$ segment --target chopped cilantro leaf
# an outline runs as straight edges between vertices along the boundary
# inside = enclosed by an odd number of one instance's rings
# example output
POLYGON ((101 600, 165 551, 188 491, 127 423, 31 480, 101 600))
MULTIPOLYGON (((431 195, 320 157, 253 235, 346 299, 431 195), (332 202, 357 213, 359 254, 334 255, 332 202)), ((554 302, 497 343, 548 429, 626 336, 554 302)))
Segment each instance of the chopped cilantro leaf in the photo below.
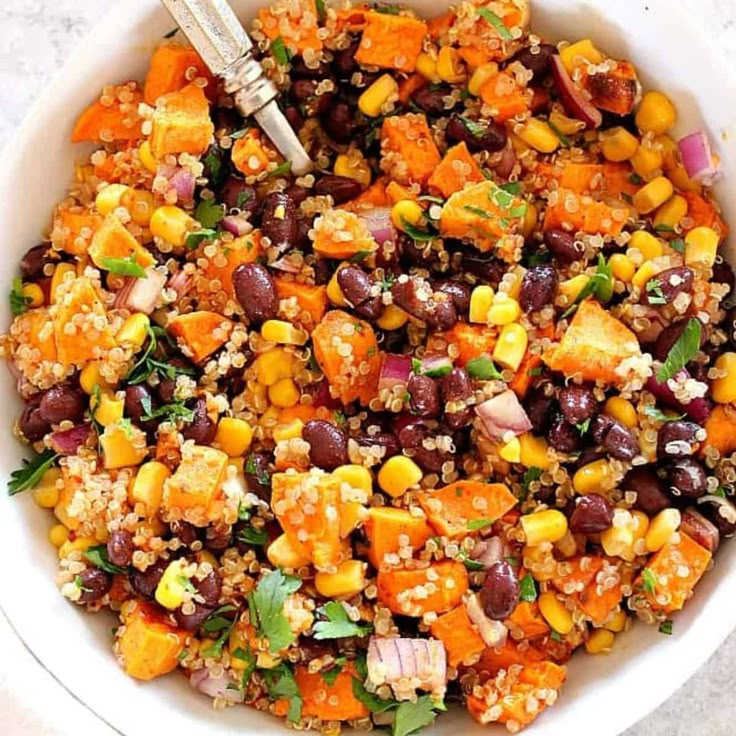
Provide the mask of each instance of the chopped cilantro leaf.
POLYGON ((513 40, 513 36, 511 32, 504 24, 501 18, 495 13, 484 7, 482 7, 477 9, 478 14, 486 20, 497 32, 501 39, 508 41, 513 40))
POLYGON ((19 277, 15 277, 12 282, 12 288, 10 294, 10 305, 12 314, 15 316, 25 313, 28 309, 28 305, 32 302, 32 298, 24 295, 22 290, 23 288, 22 279, 19 277))
POLYGON ((215 228, 225 215, 225 206, 221 204, 216 203, 214 199, 201 199, 194 213, 195 219, 201 224, 203 229, 211 229, 215 228))
POLYGON ((342 638, 368 635, 372 630, 372 626, 360 624, 352 621, 349 617, 343 605, 336 601, 331 601, 317 609, 317 614, 325 618, 314 624, 314 638, 318 640, 342 638))
POLYGON ((682 333, 670 350, 668 355, 656 375, 657 382, 662 383, 673 377, 693 359, 700 349, 701 339, 701 324, 696 318, 690 318, 682 333))
POLYGON ((655 576, 649 568, 644 568, 642 575, 643 587, 645 591, 649 594, 653 596, 656 594, 656 589, 657 581, 655 576))
POLYGON ((503 376, 498 370, 491 359, 483 356, 469 360, 466 366, 468 374, 473 378, 481 380, 503 380, 503 376))
POLYGON ((12 496, 23 491, 35 488, 38 484, 46 471, 54 465, 59 455, 49 448, 40 454, 36 454, 31 460, 23 459, 23 464, 21 468, 12 472, 10 480, 8 484, 8 494, 12 496))
POLYGON ((534 602, 537 598, 537 590, 535 581, 533 577, 530 573, 526 573, 520 582, 520 600, 527 602, 534 602))
POLYGON ((270 652, 276 653, 293 642, 295 637, 290 627, 289 622, 283 612, 283 606, 287 596, 297 591, 301 586, 302 582, 297 578, 290 576, 286 576, 279 570, 275 570, 261 579, 255 589, 248 596, 251 624, 256 627, 257 636, 268 638, 270 652))

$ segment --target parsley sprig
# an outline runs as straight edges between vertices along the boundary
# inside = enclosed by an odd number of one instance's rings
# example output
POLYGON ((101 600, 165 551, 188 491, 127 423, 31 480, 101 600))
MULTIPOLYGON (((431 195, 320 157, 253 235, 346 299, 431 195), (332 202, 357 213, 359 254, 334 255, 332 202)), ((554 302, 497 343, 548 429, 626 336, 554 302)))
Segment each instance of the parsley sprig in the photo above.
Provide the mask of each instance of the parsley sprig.
POLYGON ((14 316, 18 316, 24 313, 28 310, 28 306, 32 301, 31 297, 25 296, 22 290, 23 286, 21 277, 15 277, 12 282, 12 288, 10 294, 10 303, 11 311, 14 316))
POLYGON ((563 313, 562 317, 566 318, 575 312, 580 303, 589 296, 593 295, 600 301, 605 303, 610 300, 613 294, 613 283, 612 268, 606 261, 603 255, 599 254, 596 272, 591 276, 576 298, 572 305, 563 313))
POLYGON ((696 356, 700 349, 701 339, 701 324, 696 318, 690 318, 687 323, 682 333, 670 350, 668 355, 656 375, 657 383, 663 383, 672 378, 681 370, 696 356))
POLYGON ((248 601, 251 623, 256 629, 257 636, 267 638, 269 643, 269 648, 272 653, 276 653, 286 647, 294 641, 295 636, 290 627, 289 622, 283 612, 283 607, 287 596, 297 591, 301 587, 302 581, 296 577, 284 575, 281 571, 277 569, 260 580, 255 590, 249 594, 248 601))
POLYGON ((96 567, 111 574, 124 574, 128 572, 128 568, 116 565, 110 562, 106 545, 96 545, 84 551, 83 556, 96 567))
POLYGON ((24 459, 23 464, 21 468, 12 472, 10 481, 8 484, 8 494, 12 496, 23 491, 35 488, 38 484, 46 471, 55 464, 59 456, 57 453, 50 449, 46 449, 43 453, 37 454, 30 460, 24 459))
POLYGON ((135 254, 131 254, 128 258, 116 258, 112 257, 102 258, 100 262, 101 267, 110 273, 116 275, 133 277, 138 278, 147 278, 145 270, 136 260, 135 254))
POLYGON ((372 630, 372 626, 356 623, 350 619, 343 605, 335 600, 330 602, 317 609, 317 614, 323 618, 314 625, 314 638, 319 640, 351 637, 368 635, 372 630))
POLYGON ((144 383, 153 373, 170 380, 175 380, 177 375, 194 375, 194 371, 188 368, 172 365, 154 357, 158 347, 158 336, 169 338, 164 329, 156 326, 149 326, 147 330, 148 342, 143 352, 126 377, 125 380, 128 385, 135 385, 144 383))

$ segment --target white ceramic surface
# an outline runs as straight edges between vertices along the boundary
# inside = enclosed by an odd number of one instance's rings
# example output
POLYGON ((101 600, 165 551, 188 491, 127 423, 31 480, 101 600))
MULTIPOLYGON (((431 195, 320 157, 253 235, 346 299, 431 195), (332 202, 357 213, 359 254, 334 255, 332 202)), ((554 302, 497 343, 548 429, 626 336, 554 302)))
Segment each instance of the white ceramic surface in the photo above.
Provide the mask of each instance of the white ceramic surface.
MULTIPOLYGON (((149 732, 145 724, 155 724, 187 734, 245 732, 284 733, 278 722, 240 707, 214 716, 206 699, 197 697, 182 678, 172 677, 144 686, 125 678, 109 654, 111 617, 90 617, 63 601, 53 583, 56 556, 45 540, 49 518, 26 497, 11 499, 0 497, 0 559, 18 561, 13 569, 5 563, 0 603, 21 636, 55 676, 113 727, 129 735, 149 732), (6 594, 13 589, 24 589, 23 597, 6 594)), ((38 238, 40 212, 45 214, 62 195, 74 163, 82 153, 66 143, 74 117, 104 83, 143 75, 147 54, 172 24, 154 0, 138 0, 134 3, 120 3, 93 35, 83 42, 5 153, 0 193, 3 232, 8 261, 16 260, 25 245, 38 238)), ((715 569, 707 575, 686 611, 676 617, 675 635, 669 639, 642 625, 623 636, 612 656, 600 658, 575 657, 570 667, 570 678, 557 705, 526 732, 533 736, 588 733, 593 723, 597 736, 614 736, 655 707, 697 669, 736 624, 736 558, 726 544, 715 569)), ((657 83, 674 96, 681 118, 680 133, 707 124, 723 158, 726 177, 719 193, 732 222, 736 211, 727 207, 736 194, 736 151, 732 107, 736 88, 723 66, 684 16, 668 0, 536 0, 534 25, 552 39, 589 34, 612 54, 633 59, 647 85, 657 83)), ((462 713, 441 719, 434 733, 481 733, 462 713)), ((19 464, 20 450, 8 437, 0 450, 0 473, 4 477, 19 464)), ((9 417, 19 408, 8 374, 1 373, 0 390, 9 417)), ((0 275, 0 291, 9 289, 12 269, 0 275)), ((256 5, 245 0, 234 4, 245 14, 256 5)), ((434 1, 414 2, 418 8, 436 9, 434 1)), ((0 305, 0 320, 7 325, 7 306, 0 305)))

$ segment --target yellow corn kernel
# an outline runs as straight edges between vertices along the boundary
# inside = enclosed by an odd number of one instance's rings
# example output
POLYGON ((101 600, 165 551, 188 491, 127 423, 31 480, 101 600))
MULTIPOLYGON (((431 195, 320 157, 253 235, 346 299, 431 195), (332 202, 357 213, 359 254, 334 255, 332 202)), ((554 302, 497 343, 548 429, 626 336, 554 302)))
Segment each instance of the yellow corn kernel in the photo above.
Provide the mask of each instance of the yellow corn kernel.
POLYGON ((537 546, 545 542, 554 543, 562 539, 568 531, 568 522, 563 513, 555 509, 549 509, 539 512, 522 516, 520 520, 525 536, 527 546, 537 546))
POLYGON ((416 65, 416 72, 432 83, 439 83, 441 80, 437 72, 437 59, 429 53, 421 52, 417 58, 416 65))
POLYGON ((620 253, 614 253, 609 259, 609 266, 611 267, 612 275, 617 279, 627 284, 630 282, 636 270, 636 267, 629 257, 620 253))
POLYGON ((518 301, 510 297, 503 292, 499 292, 495 296, 492 304, 488 312, 487 319, 488 323, 492 325, 502 326, 518 321, 521 315, 521 308, 518 301))
POLYGON ((572 74, 577 63, 588 62, 595 65, 602 63, 606 57, 596 48, 590 39, 583 39, 564 48, 560 52, 560 56, 563 63, 568 72, 572 74))
POLYGON ((280 408, 288 408, 294 406, 299 402, 300 394, 298 387, 291 378, 284 378, 269 387, 268 395, 272 404, 280 408))
POLYGON ((287 441, 291 439, 301 438, 302 434, 304 423, 301 419, 297 418, 285 424, 280 424, 275 427, 273 431, 273 438, 275 442, 287 441))
POLYGON ((148 336, 150 325, 150 319, 146 314, 140 313, 136 313, 127 318, 119 330, 116 336, 118 343, 128 343, 141 348, 148 336))
POLYGON ((129 490, 129 499, 132 505, 140 502, 146 507, 147 515, 151 516, 155 515, 161 504, 165 480, 171 475, 168 467, 159 461, 151 461, 141 465, 129 490))
POLYGON ((62 262, 56 265, 53 274, 50 287, 51 301, 52 303, 56 301, 58 297, 58 289, 65 281, 68 273, 76 277, 76 270, 74 265, 62 262))
POLYGON ((412 487, 417 485, 423 479, 423 472, 413 460, 403 455, 396 455, 385 461, 378 472, 377 480, 380 488, 394 498, 401 496, 412 487))
POLYGON ((154 195, 150 191, 138 189, 129 189, 123 196, 121 200, 121 205, 127 209, 134 223, 142 227, 148 227, 151 221, 152 215, 156 208, 154 195))
POLYGON ((284 533, 273 541, 267 548, 266 555, 270 563, 275 566, 294 569, 309 564, 310 558, 306 550, 300 545, 293 543, 284 533))
POLYGON ((218 424, 215 437, 215 441, 224 452, 230 457, 241 457, 250 447, 254 431, 250 424, 245 420, 233 417, 222 417, 218 424))
POLYGON ((516 131, 518 136, 528 145, 532 148, 542 153, 552 153, 560 146, 560 139, 546 122, 535 118, 530 118, 527 122, 521 125, 516 131))
POLYGON ((60 559, 67 557, 74 552, 78 552, 83 553, 91 547, 97 545, 98 541, 95 537, 89 536, 78 536, 73 541, 68 539, 60 545, 58 553, 60 559))
POLYGON ((52 526, 48 534, 48 539, 51 544, 58 549, 69 539, 69 530, 62 524, 57 524, 52 526))
POLYGON ((620 633, 626 628, 627 620, 626 613, 622 610, 618 610, 612 617, 608 623, 604 624, 605 628, 615 633, 620 633))
POLYGON ((538 223, 538 209, 532 202, 527 203, 521 228, 521 234, 526 238, 530 237, 534 231, 538 223))
POLYGON ((640 289, 644 289, 647 282, 657 274, 660 270, 650 261, 646 261, 636 272, 632 280, 632 284, 640 289))
MULTIPOLYGON (((235 626, 230 634, 228 642, 228 650, 230 654, 230 668, 243 672, 249 665, 248 660, 239 656, 240 652, 247 652, 251 649, 247 629, 239 626, 235 626)), ((188 644, 188 650, 191 651, 191 648, 188 644)))
POLYGON ((180 208, 175 206, 168 205, 157 208, 152 214, 150 222, 150 229, 153 235, 162 239, 175 246, 180 247, 184 246, 187 238, 196 225, 196 221, 180 208))
POLYGON ((358 560, 351 560, 343 561, 338 567, 337 572, 333 573, 317 572, 314 582, 318 593, 324 597, 329 598, 347 597, 357 595, 367 586, 366 574, 367 564, 358 560))
POLYGON ((732 352, 725 352, 718 356, 713 367, 719 371, 725 371, 726 375, 722 377, 714 379, 711 384, 713 398, 717 403, 722 404, 736 402, 736 353, 732 352))
POLYGON ((155 174, 157 172, 158 164, 151 150, 149 142, 146 140, 141 145, 138 150, 139 158, 146 169, 155 174))
POLYGON ((344 263, 346 264, 340 264, 332 276, 327 286, 326 292, 328 299, 333 306, 344 307, 348 306, 337 277, 340 270, 350 264, 344 263))
POLYGON ((611 631, 604 628, 600 628, 591 632, 585 643, 585 647, 587 652, 592 655, 601 654, 606 654, 610 652, 613 646, 615 639, 615 634, 611 631))
POLYGON ((90 401, 89 405, 91 414, 98 423, 104 427, 116 424, 122 420, 124 413, 124 399, 116 399, 114 395, 108 392, 101 392, 98 397, 95 393, 90 397, 90 401))
POLYGON ((506 292, 508 296, 518 301, 520 296, 522 282, 527 270, 521 264, 517 264, 511 267, 504 278, 504 282, 510 284, 509 288, 506 292), (510 275, 514 276, 513 281, 507 277, 510 275))
POLYGON ((541 614, 553 630, 563 635, 567 634, 573 629, 574 623, 571 614, 562 602, 558 599, 556 594, 550 590, 541 594, 538 599, 539 610, 541 614))
POLYGON ((708 267, 712 267, 715 261, 716 256, 720 240, 719 236, 712 228, 704 226, 699 226, 690 231, 685 238, 685 248, 684 257, 686 265, 691 265, 702 264, 708 267))
POLYGON ((615 162, 621 162, 629 160, 637 152, 639 145, 639 140, 623 127, 617 126, 600 133, 601 151, 603 155, 608 161, 615 162))
POLYGON ((571 278, 560 282, 558 289, 559 293, 567 297, 567 304, 572 304, 576 299, 588 282, 591 277, 585 274, 579 274, 571 278))
POLYGON ((35 283, 27 283, 22 285, 22 295, 28 308, 35 308, 43 306, 44 302, 44 293, 41 287, 35 283))
POLYGON ((676 111, 670 99, 661 92, 655 90, 647 92, 643 97, 635 116, 635 121, 638 128, 645 133, 651 132, 657 134, 663 134, 672 128, 676 120, 676 111))
POLYGON ((383 330, 389 331, 399 329, 405 325, 409 318, 407 313, 395 304, 388 304, 382 315, 376 320, 376 324, 383 330))
POLYGON ((54 467, 50 467, 44 472, 39 482, 32 492, 34 502, 41 508, 52 509, 59 503, 60 495, 60 490, 57 484, 62 476, 61 469, 54 467))
POLYGON ((398 85, 394 78, 389 74, 384 74, 362 93, 358 101, 358 107, 366 116, 373 117, 378 117, 382 112, 385 105, 390 101, 398 98, 398 85))
POLYGON ((80 373, 79 382, 82 389, 87 395, 92 395, 95 391, 96 386, 103 390, 109 386, 100 374, 100 361, 93 361, 86 364, 80 373))
POLYGON ((509 135, 512 145, 514 151, 517 157, 521 157, 528 152, 530 148, 519 136, 512 132, 509 135))
POLYGON ((525 355, 528 344, 528 335, 526 329, 518 323, 506 324, 502 329, 494 349, 492 357, 496 363, 515 372, 519 367, 525 355))
POLYGON ((653 220, 654 229, 664 227, 673 228, 680 223, 683 218, 687 215, 688 209, 688 203, 682 195, 675 194, 656 211, 653 220))
POLYGON ((573 118, 568 117, 558 110, 554 109, 549 115, 549 119, 551 126, 560 131, 563 135, 572 136, 578 133, 585 128, 585 124, 583 121, 573 118))
POLYGON ((110 214, 121 205, 123 196, 130 190, 130 187, 116 183, 107 186, 98 193, 95 200, 95 205, 100 214, 104 216, 110 214))
POLYGON ((674 508, 667 508, 659 512, 650 522, 645 537, 645 547, 648 552, 653 553, 658 551, 664 547, 678 529, 681 522, 681 515, 679 510, 674 508))
POLYGON ((444 46, 439 50, 437 62, 437 74, 442 80, 451 84, 456 84, 464 81, 466 77, 466 73, 464 65, 459 53, 456 49, 450 46, 444 46))
POLYGON ((498 75, 499 69, 498 64, 494 62, 487 62, 477 67, 473 72, 468 82, 467 88, 470 93, 475 96, 479 96, 481 89, 488 80, 498 75))
POLYGON ((667 201, 672 196, 674 191, 672 183, 665 176, 659 176, 652 180, 638 191, 633 197, 633 204, 636 210, 641 214, 649 214, 667 201))
POLYGON ((631 512, 624 509, 615 509, 612 526, 608 529, 601 533, 600 540, 605 553, 610 556, 616 556, 631 562, 636 556, 635 543, 645 536, 648 526, 648 518, 640 511, 631 512))
POLYGON ((661 170, 663 165, 663 155, 660 150, 647 145, 640 145, 635 154, 631 157, 630 162, 635 173, 639 176, 645 179, 649 178, 653 173, 661 170))
POLYGON ((678 162, 677 164, 670 166, 667 170, 667 174, 670 179, 677 190, 691 192, 700 193, 702 189, 702 184, 690 178, 684 166, 678 162))
POLYGON ((636 410, 632 403, 620 396, 613 396, 608 399, 604 406, 604 413, 609 416, 615 419, 628 428, 632 428, 636 427, 638 423, 638 419, 636 410))
POLYGON ((519 438, 514 436, 511 440, 499 447, 498 451, 499 457, 508 462, 513 463, 518 463, 521 459, 521 447, 519 438))
POLYGON ((373 489, 373 478, 369 470, 362 465, 348 464, 336 468, 332 473, 333 477, 347 483, 353 488, 366 492, 367 494, 371 494, 373 489))
POLYGON ((261 335, 265 340, 281 344, 300 345, 304 345, 308 341, 309 337, 305 330, 286 321, 273 319, 265 321, 261 328, 261 335))
POLYGON ((573 477, 573 486, 576 492, 583 495, 587 494, 600 492, 603 484, 607 481, 610 476, 610 468, 608 464, 604 459, 600 459, 587 464, 579 468, 575 473, 573 477))
POLYGON ((184 595, 188 587, 193 586, 188 577, 184 575, 184 567, 187 562, 183 559, 178 559, 169 563, 162 576, 155 591, 155 598, 158 603, 169 610, 173 610, 180 607, 184 600, 184 595))
POLYGON ((531 432, 527 432, 519 436, 520 450, 520 461, 526 468, 536 467, 542 470, 548 469, 551 463, 548 457, 548 446, 547 442, 544 438, 534 436, 531 432))
POLYGON ((676 167, 679 162, 679 148, 675 140, 670 136, 666 134, 661 134, 654 137, 654 146, 658 148, 662 153, 663 157, 663 166, 666 172, 676 167))
POLYGON ((339 176, 343 176, 354 180, 366 187, 370 185, 371 181, 371 171, 370 166, 360 150, 356 149, 352 149, 346 154, 341 154, 336 157, 334 168, 334 173, 339 176))
POLYGON ((280 347, 276 347, 260 355, 256 362, 256 373, 258 382, 262 385, 269 387, 281 380, 285 378, 292 378, 294 369, 294 358, 293 354, 280 347))
POLYGON ((644 262, 662 256, 664 251, 662 243, 659 239, 647 231, 640 230, 633 233, 629 242, 629 247, 637 250, 643 255, 644 262))
POLYGON ((488 316, 494 297, 494 291, 491 286, 485 285, 481 285, 475 287, 471 293, 469 312, 469 321, 473 323, 482 324, 487 324, 488 316))
POLYGON ((405 228, 404 222, 414 226, 419 226, 424 220, 424 210, 416 201, 407 199, 397 201, 391 209, 391 221, 397 229, 403 232, 405 228))
POLYGON ((145 435, 135 428, 112 425, 106 428, 105 432, 101 435, 99 440, 104 460, 104 466, 106 470, 137 466, 143 461, 147 453, 145 435))

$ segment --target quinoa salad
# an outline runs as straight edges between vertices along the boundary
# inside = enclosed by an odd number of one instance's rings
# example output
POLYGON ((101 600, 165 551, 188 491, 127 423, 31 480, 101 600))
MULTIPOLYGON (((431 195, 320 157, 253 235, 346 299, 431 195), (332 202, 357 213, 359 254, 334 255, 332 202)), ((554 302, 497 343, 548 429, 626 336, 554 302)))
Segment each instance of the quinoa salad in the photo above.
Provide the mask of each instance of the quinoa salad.
POLYGON ((675 131, 677 113, 665 90, 642 89, 632 62, 612 57, 580 28, 563 41, 536 36, 528 0, 464 1, 427 20, 401 5, 351 5, 348 0, 276 0, 248 24, 263 68, 280 90, 279 104, 314 162, 313 173, 297 177, 252 120, 242 118, 197 54, 172 31, 153 52, 145 80, 114 80, 78 118, 70 140, 83 144, 66 199, 57 205, 43 241, 25 252, 10 297, 13 321, 0 343, 24 405, 13 432, 33 453, 10 478, 8 493, 28 492, 50 516, 49 542, 58 550, 57 588, 73 604, 115 617, 111 653, 130 677, 147 682, 175 671, 220 709, 245 705, 277 716, 293 729, 388 729, 392 736, 415 734, 456 703, 478 722, 519 732, 562 696, 570 657, 605 656, 630 626, 647 624, 667 637, 724 540, 736 531, 736 351, 730 300, 735 275, 720 253, 728 232, 710 188, 720 172, 718 159, 704 131, 675 131))

